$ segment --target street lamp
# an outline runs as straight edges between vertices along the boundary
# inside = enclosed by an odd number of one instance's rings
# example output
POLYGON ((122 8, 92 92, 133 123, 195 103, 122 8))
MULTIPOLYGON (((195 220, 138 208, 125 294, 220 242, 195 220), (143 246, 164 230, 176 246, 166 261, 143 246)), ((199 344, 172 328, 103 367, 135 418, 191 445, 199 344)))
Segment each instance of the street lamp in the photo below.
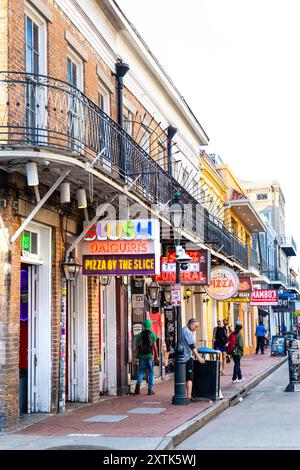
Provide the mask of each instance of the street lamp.
MULTIPOLYGON (((183 349, 182 329, 181 306, 181 299, 180 304, 175 307, 176 315, 176 322, 177 328, 175 352, 175 371, 174 394, 172 398, 172 403, 175 405, 184 405, 189 403, 189 402, 186 392, 186 386, 185 361, 183 349)), ((181 284, 180 275, 181 269, 187 269, 191 259, 180 245, 180 232, 182 227, 183 215, 183 206, 180 202, 180 193, 176 192, 173 204, 170 209, 170 214, 174 235, 176 254, 176 283, 178 288, 181 292, 181 284)))

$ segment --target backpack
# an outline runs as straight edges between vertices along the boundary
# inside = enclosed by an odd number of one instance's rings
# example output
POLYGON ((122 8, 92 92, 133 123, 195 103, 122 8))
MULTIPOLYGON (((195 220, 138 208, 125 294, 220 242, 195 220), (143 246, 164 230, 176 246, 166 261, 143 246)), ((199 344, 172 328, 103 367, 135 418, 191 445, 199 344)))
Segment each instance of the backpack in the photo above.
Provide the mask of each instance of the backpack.
POLYGON ((138 352, 143 355, 153 354, 152 353, 152 351, 153 341, 151 337, 151 331, 149 330, 143 330, 141 334, 140 342, 138 346, 138 352))
POLYGON ((237 345, 237 338, 235 333, 231 333, 228 338, 228 339, 226 347, 226 352, 231 355, 235 354, 234 353, 234 351, 237 345))

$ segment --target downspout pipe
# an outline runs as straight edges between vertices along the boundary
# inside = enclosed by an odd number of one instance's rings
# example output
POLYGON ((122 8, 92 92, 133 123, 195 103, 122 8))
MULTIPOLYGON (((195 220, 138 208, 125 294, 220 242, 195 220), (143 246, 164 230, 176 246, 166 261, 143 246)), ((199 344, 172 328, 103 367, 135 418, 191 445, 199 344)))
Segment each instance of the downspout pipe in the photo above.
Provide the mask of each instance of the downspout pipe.
POLYGON ((172 140, 177 132, 177 128, 176 128, 171 125, 167 128, 167 148, 168 168, 168 174, 170 179, 169 188, 169 198, 172 202, 173 197, 172 190, 172 185, 171 181, 173 172, 172 171, 172 140))
MULTIPOLYGON (((115 65, 116 71, 117 86, 118 108, 117 107, 118 114, 117 119, 118 117, 118 124, 124 129, 123 106, 123 99, 124 77, 129 70, 129 65, 125 63, 121 62, 117 62, 115 65)), ((121 137, 120 142, 119 163, 121 175, 121 178, 124 179, 125 173, 125 158, 123 142, 121 137)))

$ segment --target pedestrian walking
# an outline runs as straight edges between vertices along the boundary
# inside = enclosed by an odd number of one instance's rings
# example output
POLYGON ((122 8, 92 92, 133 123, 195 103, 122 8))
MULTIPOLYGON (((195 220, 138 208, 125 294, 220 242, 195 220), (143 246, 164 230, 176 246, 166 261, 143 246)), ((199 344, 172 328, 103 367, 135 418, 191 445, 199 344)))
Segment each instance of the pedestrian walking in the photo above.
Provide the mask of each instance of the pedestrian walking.
POLYGON ((284 323, 283 323, 281 327, 281 334, 284 335, 287 331, 287 329, 284 323))
POLYGON ((217 320, 217 326, 214 328, 213 333, 213 345, 214 349, 221 352, 221 375, 225 375, 226 357, 227 353, 226 352, 226 346, 228 335, 227 336, 228 329, 227 331, 227 326, 223 325, 221 320, 217 320))
POLYGON ((187 395, 189 399, 191 399, 192 391, 193 369, 193 354, 200 363, 205 363, 205 361, 200 355, 197 350, 195 346, 195 341, 194 337, 193 332, 195 332, 199 326, 199 322, 194 318, 193 318, 188 321, 187 326, 183 327, 182 331, 184 352, 184 356, 186 367, 186 381, 187 395))
POLYGON ((242 376, 240 362, 241 364, 241 358, 244 352, 244 344, 243 337, 241 331, 243 326, 241 321, 237 321, 236 323, 234 332, 231 333, 228 339, 227 348, 227 352, 233 356, 234 366, 232 380, 233 383, 242 382, 242 376))
POLYGON ((144 329, 141 333, 137 335, 136 342, 136 363, 139 367, 136 385, 134 395, 140 394, 140 386, 143 380, 144 374, 148 374, 148 395, 152 395, 156 392, 153 391, 154 377, 154 362, 157 362, 158 356, 157 343, 156 345, 157 338, 156 334, 151 331, 152 321, 146 318, 143 325, 144 329))
POLYGON ((260 320, 259 324, 256 328, 256 333, 255 333, 257 341, 256 350, 256 354, 258 354, 259 349, 261 350, 261 354, 264 354, 265 341, 265 337, 267 332, 267 328, 264 325, 262 320, 260 320))

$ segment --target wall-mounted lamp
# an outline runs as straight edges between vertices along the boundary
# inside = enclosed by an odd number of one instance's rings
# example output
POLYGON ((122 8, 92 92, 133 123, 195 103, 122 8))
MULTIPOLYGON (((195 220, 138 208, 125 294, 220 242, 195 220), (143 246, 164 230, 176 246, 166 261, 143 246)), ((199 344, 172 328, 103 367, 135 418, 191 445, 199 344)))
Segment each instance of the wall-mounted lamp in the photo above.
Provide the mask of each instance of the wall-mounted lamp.
POLYGON ((101 285, 104 286, 106 286, 110 284, 111 280, 111 276, 107 275, 101 275, 103 276, 99 276, 99 280, 101 285))
POLYGON ((190 298, 192 294, 192 292, 190 288, 187 288, 184 293, 183 299, 188 301, 190 298))
POLYGON ((27 182, 28 186, 38 186, 39 184, 38 172, 37 168, 37 164, 34 162, 30 162, 26 164, 26 166, 27 182))
POLYGON ((62 267, 65 279, 69 281, 74 281, 77 279, 81 266, 79 263, 77 263, 73 257, 69 257, 66 261, 62 263, 62 267))
POLYGON ((164 299, 166 304, 170 304, 171 302, 171 290, 164 290, 164 299))
POLYGON ((77 192, 77 196, 78 208, 81 209, 87 208, 87 204, 86 193, 85 189, 78 189, 77 192))
POLYGON ((158 299, 159 295, 160 287, 157 281, 153 280, 148 286, 147 288, 148 292, 148 296, 149 300, 152 305, 152 306, 156 306, 158 303, 158 299))

